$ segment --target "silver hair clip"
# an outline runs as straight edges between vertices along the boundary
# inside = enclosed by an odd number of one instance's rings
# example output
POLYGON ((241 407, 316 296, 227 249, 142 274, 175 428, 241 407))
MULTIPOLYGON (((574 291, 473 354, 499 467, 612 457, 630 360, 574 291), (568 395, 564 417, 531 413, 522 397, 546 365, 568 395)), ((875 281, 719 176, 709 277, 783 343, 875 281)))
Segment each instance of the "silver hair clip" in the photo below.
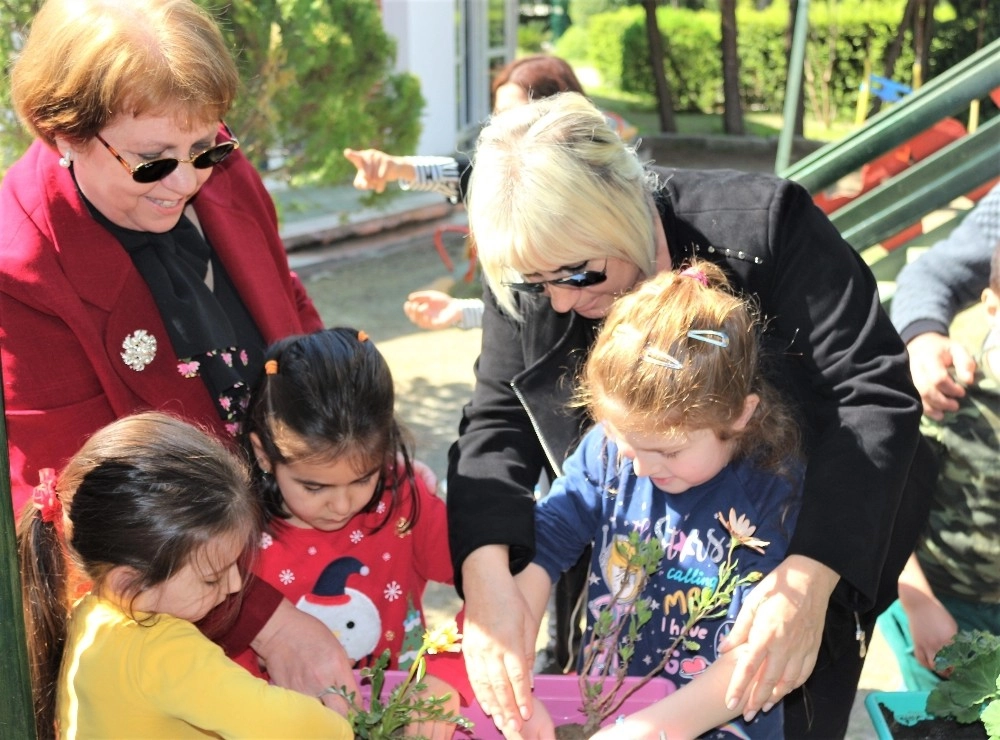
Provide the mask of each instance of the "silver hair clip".
POLYGON ((612 331, 612 336, 635 339, 640 337, 640 333, 632 326, 625 324, 617 324, 612 331))
POLYGON ((667 353, 652 347, 647 346, 642 355, 642 360, 651 364, 675 370, 679 370, 683 367, 682 363, 673 356, 667 353))
POLYGON ((692 330, 686 333, 689 338, 704 342, 718 347, 725 348, 729 346, 729 337, 725 332, 714 330, 692 330))

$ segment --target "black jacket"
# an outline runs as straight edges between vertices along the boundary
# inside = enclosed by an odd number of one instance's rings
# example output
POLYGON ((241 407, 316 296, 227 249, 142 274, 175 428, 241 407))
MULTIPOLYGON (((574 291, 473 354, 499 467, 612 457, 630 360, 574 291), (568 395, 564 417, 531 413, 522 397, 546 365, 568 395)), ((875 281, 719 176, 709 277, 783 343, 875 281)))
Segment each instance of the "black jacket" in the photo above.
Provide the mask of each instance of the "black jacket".
MULTIPOLYGON (((927 492, 908 494, 903 508, 904 487, 918 441, 920 402, 910 379, 904 346, 880 304, 874 276, 855 251, 844 241, 800 185, 771 176, 730 171, 657 170, 662 183, 655 196, 674 266, 694 256, 713 261, 724 269, 735 289, 754 297, 764 321, 765 370, 770 380, 796 402, 803 424, 808 460, 802 508, 789 552, 806 555, 827 565, 843 576, 836 597, 852 610, 871 610, 882 582, 881 607, 895 595, 895 579, 912 548, 926 515, 927 492)), ((477 362, 475 395, 464 411, 459 438, 451 449, 448 478, 449 531, 457 585, 461 588, 461 563, 473 549, 497 542, 511 546, 511 568, 516 572, 530 562, 534 551, 533 488, 544 465, 556 473, 587 423, 581 412, 566 407, 577 371, 594 339, 597 322, 554 312, 546 298, 519 294, 522 323, 505 316, 487 289, 481 354, 477 362)))

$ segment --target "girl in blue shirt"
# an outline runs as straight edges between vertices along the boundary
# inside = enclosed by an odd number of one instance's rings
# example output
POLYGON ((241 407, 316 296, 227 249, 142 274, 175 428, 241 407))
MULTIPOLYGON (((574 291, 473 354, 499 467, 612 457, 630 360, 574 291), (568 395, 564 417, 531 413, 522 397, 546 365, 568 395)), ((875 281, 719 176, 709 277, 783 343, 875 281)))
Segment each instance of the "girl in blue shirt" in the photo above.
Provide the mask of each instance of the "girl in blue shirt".
MULTIPOLYGON (((675 688, 667 697, 629 716, 622 716, 595 736, 601 740, 649 738, 783 738, 781 704, 742 717, 743 707, 726 705, 725 693, 741 648, 724 652, 725 639, 752 584, 740 583, 724 615, 699 621, 688 635, 693 641, 674 645, 696 600, 705 588, 716 589, 732 536, 748 546, 736 548, 736 576, 765 575, 783 560, 795 521, 801 479, 797 427, 788 410, 762 378, 754 310, 749 303, 730 294, 723 271, 708 262, 697 262, 681 273, 663 272, 616 302, 608 316, 585 367, 578 398, 598 422, 564 465, 564 473, 536 508, 536 557, 516 579, 539 622, 552 584, 593 543, 587 607, 587 636, 581 665, 597 671, 610 662, 613 672, 621 661, 613 648, 588 660, 593 623, 605 608, 620 617, 642 600, 652 611, 625 669, 629 676, 653 674, 667 678, 675 688), (664 553, 658 569, 648 577, 627 558, 633 532, 642 540, 657 540, 664 553)), ((524 738, 552 737, 546 712, 536 711, 521 732, 524 738)))

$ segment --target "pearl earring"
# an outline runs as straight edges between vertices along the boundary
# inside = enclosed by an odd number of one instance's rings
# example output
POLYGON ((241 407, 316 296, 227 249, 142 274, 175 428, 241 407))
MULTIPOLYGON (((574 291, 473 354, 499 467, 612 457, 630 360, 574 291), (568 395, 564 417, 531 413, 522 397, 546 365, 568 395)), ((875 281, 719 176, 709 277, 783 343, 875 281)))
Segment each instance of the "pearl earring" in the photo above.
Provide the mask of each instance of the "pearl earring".
POLYGON ((58 163, 61 167, 68 169, 72 165, 72 161, 69 150, 59 159, 58 163))

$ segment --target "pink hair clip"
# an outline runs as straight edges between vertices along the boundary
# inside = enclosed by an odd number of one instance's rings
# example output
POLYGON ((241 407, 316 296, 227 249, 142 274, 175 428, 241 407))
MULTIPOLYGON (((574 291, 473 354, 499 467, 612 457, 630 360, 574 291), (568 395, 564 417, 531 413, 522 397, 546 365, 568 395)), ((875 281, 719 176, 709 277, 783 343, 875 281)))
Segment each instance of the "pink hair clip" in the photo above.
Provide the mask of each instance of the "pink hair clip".
POLYGON ((689 267, 679 273, 683 277, 688 277, 696 280, 706 287, 709 285, 707 275, 702 270, 691 267, 689 267))
POLYGON ((39 483, 33 490, 32 498, 33 504, 40 512, 43 521, 49 523, 60 521, 62 514, 62 506, 56 491, 56 474, 53 468, 41 468, 39 472, 39 483))

